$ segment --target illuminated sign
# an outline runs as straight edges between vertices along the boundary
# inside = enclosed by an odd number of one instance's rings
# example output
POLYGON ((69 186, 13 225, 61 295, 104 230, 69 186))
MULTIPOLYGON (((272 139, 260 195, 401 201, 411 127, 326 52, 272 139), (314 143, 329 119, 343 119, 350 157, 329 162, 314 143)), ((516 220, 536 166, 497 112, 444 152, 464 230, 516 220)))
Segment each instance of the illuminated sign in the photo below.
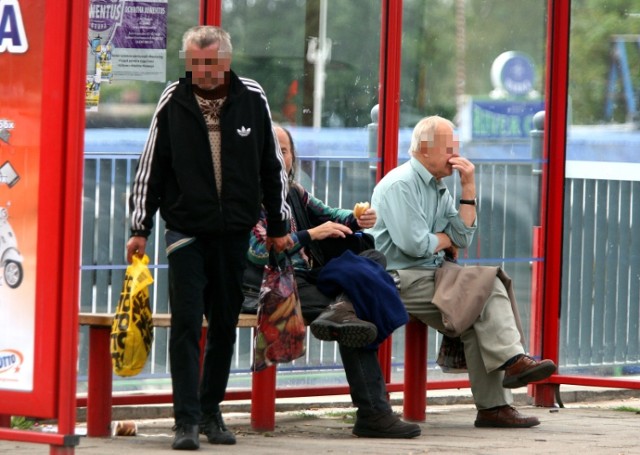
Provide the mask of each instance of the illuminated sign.
POLYGON ((0 53, 7 51, 10 53, 25 53, 28 49, 28 43, 19 3, 18 0, 0 0, 0 53))

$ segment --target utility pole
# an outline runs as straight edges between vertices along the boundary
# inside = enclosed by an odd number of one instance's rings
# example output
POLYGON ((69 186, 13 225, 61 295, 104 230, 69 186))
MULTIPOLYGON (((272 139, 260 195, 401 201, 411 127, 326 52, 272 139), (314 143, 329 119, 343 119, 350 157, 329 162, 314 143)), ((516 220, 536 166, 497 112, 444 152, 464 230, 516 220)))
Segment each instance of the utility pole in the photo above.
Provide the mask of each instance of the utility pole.
POLYGON ((460 113, 463 107, 465 91, 466 91, 466 69, 465 65, 466 53, 466 28, 465 5, 466 0, 456 0, 456 93, 456 103, 457 113, 460 113))

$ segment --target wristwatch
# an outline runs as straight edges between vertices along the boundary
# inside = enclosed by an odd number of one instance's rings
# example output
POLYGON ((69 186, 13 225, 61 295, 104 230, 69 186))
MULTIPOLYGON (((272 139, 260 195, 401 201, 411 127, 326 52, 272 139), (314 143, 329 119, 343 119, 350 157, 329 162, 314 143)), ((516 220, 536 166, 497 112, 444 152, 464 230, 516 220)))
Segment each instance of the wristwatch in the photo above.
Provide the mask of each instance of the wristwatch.
POLYGON ((477 205, 477 198, 472 198, 474 199, 460 199, 459 202, 461 204, 465 204, 475 206, 477 205))

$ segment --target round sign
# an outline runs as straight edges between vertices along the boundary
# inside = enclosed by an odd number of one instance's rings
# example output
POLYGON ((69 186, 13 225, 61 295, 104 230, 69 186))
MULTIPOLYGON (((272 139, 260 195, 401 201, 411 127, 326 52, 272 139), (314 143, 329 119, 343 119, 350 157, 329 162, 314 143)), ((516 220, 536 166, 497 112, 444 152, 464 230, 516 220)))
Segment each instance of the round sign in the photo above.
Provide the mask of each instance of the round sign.
POLYGON ((535 67, 531 58, 522 52, 512 51, 501 53, 494 61, 491 68, 491 80, 495 89, 499 90, 501 89, 514 96, 521 96, 526 95, 533 90, 535 75, 535 67))

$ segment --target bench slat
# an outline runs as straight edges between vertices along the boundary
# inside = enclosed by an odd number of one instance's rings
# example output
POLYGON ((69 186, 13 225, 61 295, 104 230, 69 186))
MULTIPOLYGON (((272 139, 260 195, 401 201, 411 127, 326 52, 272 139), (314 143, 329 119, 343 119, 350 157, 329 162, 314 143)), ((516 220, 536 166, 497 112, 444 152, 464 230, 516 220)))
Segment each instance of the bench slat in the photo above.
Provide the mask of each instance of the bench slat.
MULTIPOLYGON (((102 313, 98 314, 92 313, 79 313, 79 324, 84 326, 101 327, 111 327, 113 321, 114 315, 113 313, 102 313)), ((257 327, 257 315, 249 314, 240 314, 237 327, 244 328, 257 327)), ((154 327, 170 327, 170 314, 152 314, 152 322, 154 327)), ((203 327, 207 326, 206 320, 203 319, 203 327)))

